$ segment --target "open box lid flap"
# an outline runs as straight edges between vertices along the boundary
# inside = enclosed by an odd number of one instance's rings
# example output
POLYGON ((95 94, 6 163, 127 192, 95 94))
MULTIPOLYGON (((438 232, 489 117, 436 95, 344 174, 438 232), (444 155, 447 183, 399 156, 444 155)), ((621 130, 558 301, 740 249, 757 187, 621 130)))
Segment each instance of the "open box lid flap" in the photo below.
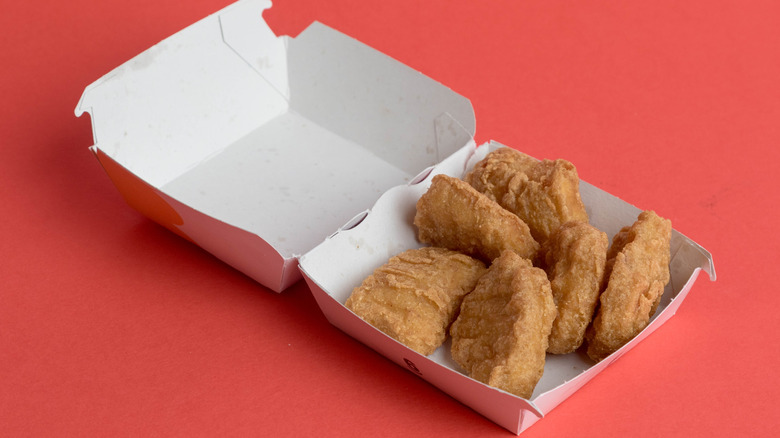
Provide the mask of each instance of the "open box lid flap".
POLYGON ((268 0, 241 0, 173 35, 120 66, 86 88, 76 109, 76 116, 88 111, 92 118, 95 146, 153 186, 160 187, 223 150, 273 118, 290 111, 348 140, 368 149, 379 157, 414 174, 446 157, 463 145, 455 145, 445 150, 437 150, 434 120, 446 113, 473 137, 476 120, 469 100, 403 64, 320 23, 313 23, 296 38, 276 37, 261 17, 262 11, 271 6, 268 0))
MULTIPOLYGON (((262 11, 271 6, 267 0, 241 0, 173 35, 119 67, 86 88, 75 113, 91 113, 95 145, 93 151, 98 150, 144 182, 181 203, 228 226, 243 229, 267 241, 285 262, 307 251, 355 215, 371 206, 384 190, 407 181, 423 169, 442 160, 472 139, 476 120, 469 100, 414 70, 377 51, 318 22, 311 25, 295 38, 274 35, 262 18, 262 11), (231 198, 260 201, 254 208, 249 201, 232 212, 224 200, 231 198), (237 175, 225 157, 243 164, 246 174, 237 175), (363 189, 361 178, 373 181, 368 194, 353 195, 363 189), (327 162, 317 159, 299 160, 299 156, 326 157, 327 162), (209 197, 200 196, 205 192, 195 184, 208 185, 209 197), (328 173, 311 168, 327 166, 328 173), (277 183, 293 174, 294 180, 277 183), (323 211, 322 217, 308 214, 323 211)), ((214 228, 199 230, 188 229, 186 234, 200 246, 202 232, 213 240, 214 228)))

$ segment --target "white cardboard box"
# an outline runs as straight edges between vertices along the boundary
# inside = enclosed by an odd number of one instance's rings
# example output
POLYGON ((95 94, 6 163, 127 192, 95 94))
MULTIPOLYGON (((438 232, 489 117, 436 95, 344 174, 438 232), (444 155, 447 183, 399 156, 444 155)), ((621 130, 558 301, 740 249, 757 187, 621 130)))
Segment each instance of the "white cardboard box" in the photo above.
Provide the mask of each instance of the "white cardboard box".
POLYGON ((276 37, 262 20, 261 11, 271 5, 268 0, 245 0, 233 4, 161 42, 86 87, 75 114, 91 113, 95 154, 132 206, 191 240, 269 288, 279 292, 301 278, 296 259, 369 206, 388 188, 409 181, 422 169, 436 163, 468 142, 474 131, 474 113, 469 101, 436 82, 357 41, 316 22, 295 38, 276 37))
MULTIPOLYGON (((195 243, 278 293, 304 276, 321 309, 332 324, 518 435, 663 323, 676 311, 702 269, 715 279, 711 255, 692 240, 673 230, 671 279, 652 323, 628 345, 596 365, 579 355, 548 355, 545 373, 529 401, 469 379, 450 358, 448 344, 425 358, 371 327, 342 306, 349 294, 372 270, 405 249, 418 246, 412 221, 416 202, 438 172, 460 177, 490 150, 502 146, 493 142, 477 147, 473 140, 475 121, 470 102, 453 91, 365 45, 317 22, 294 38, 274 35, 261 18, 262 11, 270 6, 269 0, 241 0, 169 37, 86 87, 75 114, 91 113, 95 155, 128 203, 140 212, 195 243)), ((610 236, 635 220, 640 210, 584 182, 579 187, 592 223, 610 236)))

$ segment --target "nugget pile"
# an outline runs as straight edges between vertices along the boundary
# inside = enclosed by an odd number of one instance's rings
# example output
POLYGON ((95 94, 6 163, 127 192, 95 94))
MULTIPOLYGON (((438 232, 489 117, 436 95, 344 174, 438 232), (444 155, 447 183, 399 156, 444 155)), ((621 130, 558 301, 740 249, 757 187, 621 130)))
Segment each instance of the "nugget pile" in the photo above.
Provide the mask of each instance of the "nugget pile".
POLYGON ((669 280, 671 222, 650 211, 640 213, 635 223, 622 228, 609 246, 608 236, 588 223, 588 216, 579 192, 579 177, 573 164, 563 159, 539 161, 510 148, 500 148, 488 154, 462 179, 436 174, 427 192, 419 199, 414 220, 419 241, 428 246, 403 252, 375 270, 350 296, 345 306, 376 328, 423 355, 432 354, 451 335, 451 357, 472 378, 524 398, 530 398, 544 371, 546 354, 567 354, 582 349, 593 361, 600 361, 622 347, 649 324, 669 280))

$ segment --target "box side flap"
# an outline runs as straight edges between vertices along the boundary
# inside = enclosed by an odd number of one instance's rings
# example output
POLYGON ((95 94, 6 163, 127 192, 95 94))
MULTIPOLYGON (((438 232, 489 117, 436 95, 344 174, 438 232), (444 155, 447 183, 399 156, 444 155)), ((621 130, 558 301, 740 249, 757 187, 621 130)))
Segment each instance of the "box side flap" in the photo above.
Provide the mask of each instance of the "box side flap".
POLYGON ((209 252, 218 258, 276 292, 280 292, 301 277, 297 269, 293 269, 298 262, 292 258, 285 259, 270 245, 258 236, 236 227, 231 226, 193 209, 171 197, 144 181, 97 148, 92 148, 98 160, 127 203, 133 208, 145 216, 209 252))
POLYGON ((435 120, 446 113, 473 137, 475 129, 474 113, 469 101, 446 87, 388 56, 326 26, 315 22, 289 42, 290 105, 292 110, 333 132, 363 146, 382 159, 410 174, 415 174, 421 169, 439 162, 463 145, 445 142, 437 147, 435 120))
POLYGON ((180 227, 184 224, 181 214, 176 208, 177 204, 174 200, 157 189, 139 178, 101 150, 94 147, 91 149, 106 173, 118 190, 127 204, 134 209, 148 218, 184 238, 193 241, 180 227))
POLYGON ((263 8, 270 6, 270 1, 245 0, 236 3, 190 26, 140 54, 86 88, 76 110, 77 116, 88 111, 92 115, 93 135, 97 147, 152 185, 158 187, 245 135, 259 124, 287 110, 287 100, 278 90, 285 88, 284 40, 274 37, 259 15, 263 8), (258 46, 251 52, 253 63, 243 59, 236 49, 247 55, 246 46, 258 46), (230 38, 232 47, 224 42, 223 33, 230 38))

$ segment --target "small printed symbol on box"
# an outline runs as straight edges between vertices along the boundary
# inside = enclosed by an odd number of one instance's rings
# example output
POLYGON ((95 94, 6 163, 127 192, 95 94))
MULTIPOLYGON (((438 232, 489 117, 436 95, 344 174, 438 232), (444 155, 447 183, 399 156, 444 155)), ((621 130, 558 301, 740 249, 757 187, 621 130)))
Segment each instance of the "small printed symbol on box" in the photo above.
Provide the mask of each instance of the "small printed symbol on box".
POLYGON ((404 358, 404 360, 410 370, 419 375, 422 375, 422 373, 416 366, 413 362, 408 359, 404 358))

